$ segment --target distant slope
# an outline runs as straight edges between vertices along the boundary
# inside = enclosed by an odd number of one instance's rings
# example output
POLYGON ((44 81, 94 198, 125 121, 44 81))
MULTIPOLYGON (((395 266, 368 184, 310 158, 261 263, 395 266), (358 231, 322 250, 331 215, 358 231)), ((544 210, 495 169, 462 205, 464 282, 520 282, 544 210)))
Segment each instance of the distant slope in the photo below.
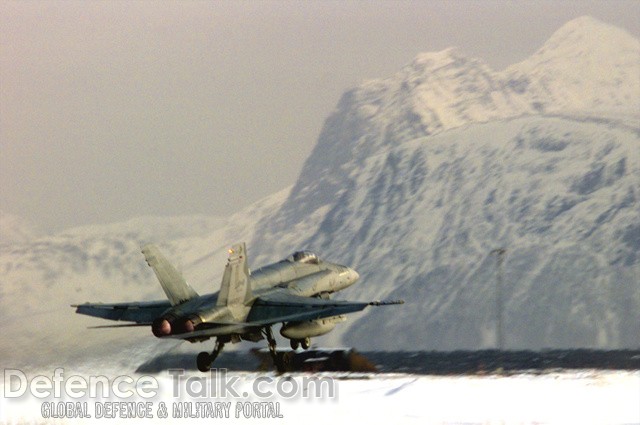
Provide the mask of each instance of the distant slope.
POLYGON ((55 360, 60 364, 84 362, 91 359, 114 363, 129 363, 132 357, 145 357, 155 349, 163 351, 176 345, 176 341, 159 341, 145 328, 95 330, 86 327, 109 324, 103 321, 76 315, 70 305, 88 301, 117 302, 164 299, 164 295, 152 271, 145 262, 140 250, 141 245, 155 241, 200 293, 217 291, 226 259, 226 248, 234 239, 251 241, 254 217, 272 213, 274 205, 279 205, 289 190, 284 190, 225 219, 213 217, 146 217, 113 224, 73 228, 51 236, 27 238, 21 242, 0 245, 0 320, 3 324, 3 334, 0 340, 0 357, 8 366, 43 365, 55 360))
POLYGON ((370 339, 384 329, 384 346, 426 349, 495 347, 496 261, 489 253, 495 248, 506 247, 504 303, 506 346, 513 348, 578 347, 637 347, 640 343, 640 190, 640 129, 633 131, 604 124, 543 117, 533 117, 479 125, 400 145, 370 159, 351 190, 346 190, 308 244, 322 248, 337 247, 336 257, 347 259, 361 271, 363 283, 351 291, 358 298, 381 296, 408 300, 401 310, 370 311, 349 329, 344 339, 362 349, 380 347, 380 341, 370 339))

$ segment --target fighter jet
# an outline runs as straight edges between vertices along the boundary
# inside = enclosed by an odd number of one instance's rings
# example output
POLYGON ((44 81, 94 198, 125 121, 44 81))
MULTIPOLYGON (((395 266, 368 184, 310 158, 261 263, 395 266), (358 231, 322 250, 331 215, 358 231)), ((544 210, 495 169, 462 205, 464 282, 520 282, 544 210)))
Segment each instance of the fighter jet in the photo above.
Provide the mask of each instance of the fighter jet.
POLYGON ((350 302, 330 299, 330 295, 354 284, 359 278, 358 273, 349 267, 321 260, 313 252, 299 251, 283 260, 251 272, 248 267, 245 242, 231 247, 219 291, 211 294, 199 295, 153 244, 142 247, 142 252, 148 264, 154 271, 168 299, 159 301, 105 304, 101 303, 87 303, 75 305, 76 313, 117 321, 132 322, 128 324, 100 326, 105 327, 150 326, 153 335, 161 339, 170 338, 200 342, 216 337, 213 352, 202 352, 196 357, 199 371, 207 372, 226 343, 244 340, 256 342, 266 338, 276 367, 280 370, 284 368, 276 353, 276 343, 271 327, 281 322, 280 334, 290 340, 291 347, 309 349, 311 338, 330 332, 340 322, 346 320, 344 315, 362 310, 371 305, 402 304, 403 300, 395 301, 350 302))

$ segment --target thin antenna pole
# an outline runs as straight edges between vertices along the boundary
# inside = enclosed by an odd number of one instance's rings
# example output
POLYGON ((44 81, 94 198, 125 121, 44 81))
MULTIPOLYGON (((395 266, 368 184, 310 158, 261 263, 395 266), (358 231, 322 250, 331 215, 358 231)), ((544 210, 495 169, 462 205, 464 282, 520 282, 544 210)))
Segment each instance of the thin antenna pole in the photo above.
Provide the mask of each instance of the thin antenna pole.
POLYGON ((497 347, 499 351, 504 351, 504 333, 503 312, 504 308, 503 303, 503 290, 504 256, 506 253, 506 248, 499 248, 491 251, 490 255, 496 255, 497 259, 496 284, 496 321, 497 347))

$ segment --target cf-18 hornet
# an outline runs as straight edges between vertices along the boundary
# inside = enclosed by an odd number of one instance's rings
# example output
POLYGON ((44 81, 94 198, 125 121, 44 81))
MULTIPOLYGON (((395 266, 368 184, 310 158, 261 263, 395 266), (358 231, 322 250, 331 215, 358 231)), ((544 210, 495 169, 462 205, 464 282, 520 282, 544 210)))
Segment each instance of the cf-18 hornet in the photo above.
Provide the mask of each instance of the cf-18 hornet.
POLYGON ((153 269, 168 300, 109 304, 97 303, 87 303, 71 306, 76 308, 76 313, 117 321, 133 322, 128 324, 104 326, 100 327, 150 326, 153 334, 159 338, 170 338, 200 342, 216 337, 215 347, 211 353, 201 352, 197 357, 198 370, 207 371, 226 343, 244 340, 256 342, 266 337, 271 354, 278 369, 283 369, 276 354, 276 342, 271 329, 273 325, 281 323, 280 335, 290 340, 291 348, 309 349, 311 338, 328 333, 340 322, 346 320, 344 315, 362 310, 371 305, 400 304, 404 301, 391 301, 353 302, 329 299, 331 294, 353 285, 360 278, 356 271, 348 267, 320 260, 315 253, 300 250, 283 260, 251 272, 248 267, 245 243, 239 243, 230 248, 219 292, 200 296, 187 282, 182 275, 174 268, 153 244, 141 248, 147 263, 153 269))

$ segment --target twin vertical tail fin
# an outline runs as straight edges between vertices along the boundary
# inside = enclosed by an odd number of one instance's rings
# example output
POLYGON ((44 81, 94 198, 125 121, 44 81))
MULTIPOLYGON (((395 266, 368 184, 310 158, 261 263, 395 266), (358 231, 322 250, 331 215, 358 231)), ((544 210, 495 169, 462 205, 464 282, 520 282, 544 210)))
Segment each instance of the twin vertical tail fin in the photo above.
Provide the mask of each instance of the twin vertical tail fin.
MULTIPOLYGON (((233 246, 229 251, 229 258, 223 276, 219 295, 217 301, 216 307, 224 307, 226 311, 230 312, 235 320, 241 320, 248 312, 249 306, 245 305, 253 297, 250 282, 250 275, 246 255, 246 243, 240 243, 233 246)), ((167 260, 154 245, 147 245, 141 249, 148 264, 154 271, 168 299, 173 306, 180 304, 198 296, 195 290, 188 285, 184 278, 167 260)))
POLYGON ((229 258, 225 269, 217 302, 217 306, 243 306, 252 297, 252 293, 249 275, 250 277, 246 255, 246 243, 240 243, 232 246, 229 250, 229 258))
POLYGON ((148 264, 154 271, 167 297, 172 305, 177 305, 189 300, 198 296, 197 292, 187 283, 182 275, 172 266, 155 245, 147 245, 142 248, 142 251, 148 264))

